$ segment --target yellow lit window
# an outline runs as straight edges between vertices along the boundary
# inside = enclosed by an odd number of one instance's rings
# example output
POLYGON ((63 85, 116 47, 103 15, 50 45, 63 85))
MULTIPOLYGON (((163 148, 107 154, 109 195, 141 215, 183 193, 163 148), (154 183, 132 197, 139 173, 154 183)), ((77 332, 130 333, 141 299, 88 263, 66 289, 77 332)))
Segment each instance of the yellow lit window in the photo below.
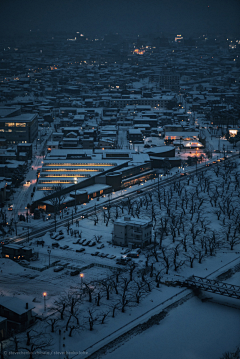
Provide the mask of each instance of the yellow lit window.
POLYGON ((15 127, 15 123, 12 123, 8 122, 10 123, 5 123, 5 126, 8 127, 15 127))
POLYGON ((16 127, 26 127, 26 123, 16 123, 16 127))
POLYGON ((42 210, 46 211, 46 205, 38 205, 38 209, 44 209, 42 210))

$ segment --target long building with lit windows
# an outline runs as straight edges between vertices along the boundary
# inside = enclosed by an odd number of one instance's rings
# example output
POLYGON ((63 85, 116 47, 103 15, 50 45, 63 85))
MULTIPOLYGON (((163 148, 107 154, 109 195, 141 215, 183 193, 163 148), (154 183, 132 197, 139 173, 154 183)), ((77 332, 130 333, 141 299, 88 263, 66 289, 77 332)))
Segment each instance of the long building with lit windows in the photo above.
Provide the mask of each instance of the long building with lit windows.
POLYGON ((121 168, 121 165, 126 165, 126 161, 120 160, 109 160, 102 159, 101 155, 97 155, 94 159, 53 159, 46 159, 43 165, 38 182, 37 189, 45 191, 54 189, 57 185, 61 185, 64 187, 72 185, 77 184, 87 179, 100 175, 109 170, 117 168, 121 168))
POLYGON ((34 141, 37 136, 38 132, 38 114, 22 114, 17 116, 0 118, 0 137, 6 139, 7 144, 30 143, 34 141))
POLYGON ((93 198, 143 182, 156 177, 156 171, 152 168, 152 164, 149 155, 145 154, 136 154, 136 152, 131 150, 96 150, 97 152, 90 150, 61 150, 57 149, 52 151, 44 161, 41 172, 39 174, 36 191, 33 198, 32 211, 36 208, 42 209, 46 211, 53 212, 54 208, 51 203, 51 198, 54 197, 54 191, 60 186, 65 199, 63 204, 63 208, 87 202, 93 198))

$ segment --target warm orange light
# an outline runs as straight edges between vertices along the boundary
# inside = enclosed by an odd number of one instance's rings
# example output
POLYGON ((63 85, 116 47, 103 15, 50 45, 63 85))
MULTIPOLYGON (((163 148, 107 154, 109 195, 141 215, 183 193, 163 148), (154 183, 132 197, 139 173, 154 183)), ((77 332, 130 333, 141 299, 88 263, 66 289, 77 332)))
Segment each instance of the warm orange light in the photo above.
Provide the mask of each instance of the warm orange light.
POLYGON ((81 272, 80 277, 83 278, 84 276, 83 272, 82 274, 81 272))
POLYGON ((46 297, 47 295, 46 291, 45 293, 44 291, 43 296, 46 297))

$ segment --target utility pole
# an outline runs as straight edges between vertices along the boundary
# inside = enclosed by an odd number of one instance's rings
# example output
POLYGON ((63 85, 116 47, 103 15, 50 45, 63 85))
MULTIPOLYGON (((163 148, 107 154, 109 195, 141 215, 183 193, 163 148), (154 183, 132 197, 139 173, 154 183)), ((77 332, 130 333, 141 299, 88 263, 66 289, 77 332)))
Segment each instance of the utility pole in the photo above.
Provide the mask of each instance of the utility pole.
POLYGON ((55 221, 55 233, 56 231, 56 207, 55 210, 55 219, 54 217, 55 221))
POLYGON ((47 251, 49 255, 49 268, 50 266, 50 259, 51 249, 48 249, 47 251))
POLYGON ((75 190, 75 214, 77 212, 76 201, 76 187, 75 190))

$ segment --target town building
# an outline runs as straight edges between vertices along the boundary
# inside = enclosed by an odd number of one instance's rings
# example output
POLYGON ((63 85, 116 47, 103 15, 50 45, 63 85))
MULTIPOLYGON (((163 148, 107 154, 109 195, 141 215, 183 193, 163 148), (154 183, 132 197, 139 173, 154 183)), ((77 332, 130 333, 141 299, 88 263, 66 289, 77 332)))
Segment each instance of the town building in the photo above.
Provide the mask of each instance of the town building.
POLYGON ((30 261, 30 260, 34 255, 32 248, 26 247, 21 246, 16 244, 7 244, 9 245, 4 245, 2 248, 2 257, 11 259, 12 260, 22 260, 22 259, 30 261))
POLYGON ((5 138, 7 143, 7 144, 30 143, 34 141, 37 136, 38 132, 38 114, 20 114, 22 115, 12 117, 0 118, 0 137, 5 138))
POLYGON ((9 336, 12 332, 12 331, 16 332, 20 332, 25 330, 29 327, 34 324, 36 318, 33 314, 32 311, 35 307, 16 297, 4 296, 0 296, 0 335, 9 336), (1 321, 1 317, 7 319, 1 321), (6 329, 6 321, 7 323, 7 332, 6 329))
POLYGON ((112 242, 115 245, 123 246, 127 246, 130 248, 143 248, 151 243, 152 237, 152 228, 153 226, 151 220, 145 220, 133 218, 126 216, 115 220, 114 225, 113 235, 112 242))

